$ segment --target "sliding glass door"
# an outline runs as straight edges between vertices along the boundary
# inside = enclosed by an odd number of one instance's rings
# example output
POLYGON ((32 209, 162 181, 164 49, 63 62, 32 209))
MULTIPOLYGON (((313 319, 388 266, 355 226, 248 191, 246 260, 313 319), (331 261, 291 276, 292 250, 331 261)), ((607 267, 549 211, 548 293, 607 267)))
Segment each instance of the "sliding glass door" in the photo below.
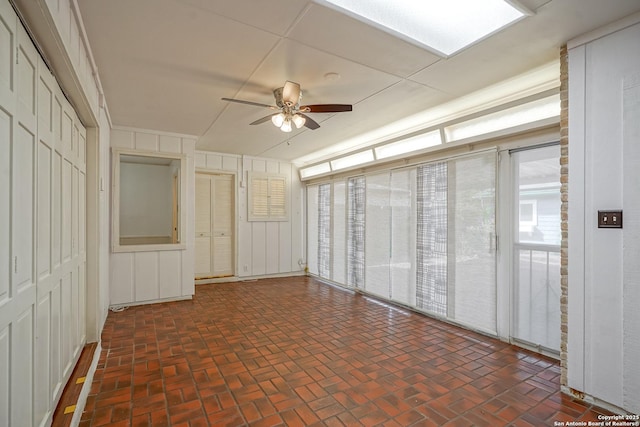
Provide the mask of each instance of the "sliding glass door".
POLYGON ((495 219, 496 151, 488 151, 447 160, 307 186, 308 267, 311 274, 361 290, 367 293, 458 322, 489 333, 496 333, 496 276, 495 219))
POLYGON ((560 217, 560 148, 557 145, 512 153, 513 205, 513 286, 512 337, 529 345, 555 353, 560 351, 560 244, 561 240, 560 217))

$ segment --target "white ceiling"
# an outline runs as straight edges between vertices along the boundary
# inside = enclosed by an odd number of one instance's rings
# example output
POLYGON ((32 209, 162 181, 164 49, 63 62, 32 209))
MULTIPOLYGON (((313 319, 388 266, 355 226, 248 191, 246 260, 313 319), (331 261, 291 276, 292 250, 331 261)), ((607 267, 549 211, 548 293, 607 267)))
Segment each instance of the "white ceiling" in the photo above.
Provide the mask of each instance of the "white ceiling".
POLYGON ((309 0, 77 0, 95 59, 114 126, 132 127, 199 136, 197 149, 293 160, 326 148, 420 111, 426 110, 555 60, 562 44, 579 35, 640 10, 640 0, 520 0, 535 14, 449 58, 445 59, 309 0), (250 122, 271 113, 268 109, 221 101, 221 97, 235 98, 273 105, 273 89, 282 86, 287 79, 300 83, 303 91, 303 104, 338 103, 354 104, 353 112, 333 114, 311 114, 321 127, 313 131, 305 128, 286 134, 269 123, 249 127, 250 122), (339 73, 338 81, 325 78, 326 73, 339 73))

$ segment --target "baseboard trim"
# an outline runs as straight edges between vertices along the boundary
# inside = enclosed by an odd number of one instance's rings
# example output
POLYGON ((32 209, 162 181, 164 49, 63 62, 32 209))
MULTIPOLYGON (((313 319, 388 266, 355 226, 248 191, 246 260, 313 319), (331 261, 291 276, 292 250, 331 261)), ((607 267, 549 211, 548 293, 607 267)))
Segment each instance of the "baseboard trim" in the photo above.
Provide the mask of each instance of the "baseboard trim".
POLYGON ((212 284, 218 283, 239 282, 252 281, 256 280, 272 278, 278 278, 291 277, 304 276, 307 274, 303 271, 296 272, 280 273, 263 275, 247 276, 232 276, 220 278, 202 279, 196 279, 195 282, 196 285, 212 284))
POLYGON ((175 297, 160 299, 140 301, 133 302, 127 303, 114 304, 109 306, 110 311, 120 311, 123 309, 134 306, 153 304, 171 302, 178 301, 191 300, 193 297, 193 295, 187 295, 185 296, 175 297))
POLYGON ((98 341, 96 346, 91 364, 88 371, 76 404, 76 408, 73 414, 70 424, 71 427, 78 427, 91 389, 94 375, 96 371, 102 349, 100 340, 98 341))

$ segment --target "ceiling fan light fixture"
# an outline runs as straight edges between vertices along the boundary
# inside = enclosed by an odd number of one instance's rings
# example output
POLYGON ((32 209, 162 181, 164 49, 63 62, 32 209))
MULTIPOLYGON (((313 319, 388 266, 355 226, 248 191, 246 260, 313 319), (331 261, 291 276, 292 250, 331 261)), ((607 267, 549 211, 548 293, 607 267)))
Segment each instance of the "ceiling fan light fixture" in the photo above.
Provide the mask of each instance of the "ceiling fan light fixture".
POLYGON ((291 132, 292 130, 291 120, 287 118, 288 119, 285 119, 281 127, 279 128, 284 132, 291 132))
POLYGON ((306 121, 305 117, 299 114, 295 114, 294 116, 293 114, 292 120, 296 127, 297 128, 299 129, 305 125, 306 121))
POLYGON ((286 81, 282 93, 282 99, 285 105, 292 107, 298 104, 300 100, 301 96, 301 92, 300 85, 297 83, 289 81, 286 81))
POLYGON ((280 113, 272 116, 271 120, 272 122, 275 126, 280 128, 283 124, 285 120, 285 116, 284 113, 280 113))
POLYGON ((300 101, 302 97, 302 92, 298 83, 286 81, 284 87, 273 89, 276 106, 238 99, 230 98, 221 98, 224 101, 269 108, 267 109, 279 111, 250 122, 250 125, 258 125, 270 121, 284 132, 291 132, 294 124, 297 129, 305 127, 311 130, 319 129, 320 125, 313 119, 303 113, 334 113, 352 111, 352 105, 348 104, 322 104, 300 105, 300 101))

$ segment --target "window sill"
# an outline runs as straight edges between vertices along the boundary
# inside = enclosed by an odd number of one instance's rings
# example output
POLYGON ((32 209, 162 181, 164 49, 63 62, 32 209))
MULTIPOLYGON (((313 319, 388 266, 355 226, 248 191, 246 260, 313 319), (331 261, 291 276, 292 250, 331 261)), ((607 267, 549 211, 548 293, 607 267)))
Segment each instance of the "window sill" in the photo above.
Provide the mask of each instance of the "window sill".
POLYGON ((131 245, 115 245, 111 248, 113 253, 140 252, 172 251, 186 250, 186 245, 181 243, 177 244, 153 244, 131 245))

